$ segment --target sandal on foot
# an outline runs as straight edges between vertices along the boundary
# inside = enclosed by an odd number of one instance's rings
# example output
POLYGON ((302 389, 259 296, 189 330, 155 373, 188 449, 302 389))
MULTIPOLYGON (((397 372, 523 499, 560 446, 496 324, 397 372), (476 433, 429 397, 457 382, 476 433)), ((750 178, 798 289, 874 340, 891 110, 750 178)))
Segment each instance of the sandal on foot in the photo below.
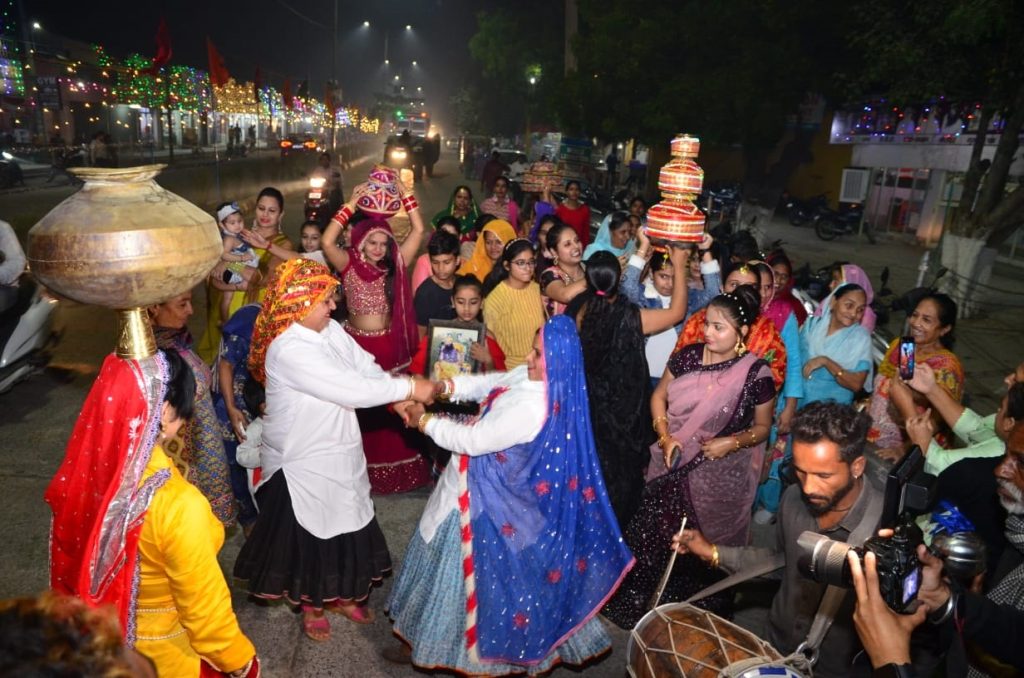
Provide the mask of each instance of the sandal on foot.
POLYGON ((356 604, 346 605, 339 602, 334 602, 326 605, 325 610, 335 614, 341 615, 355 623, 365 625, 374 623, 375 616, 372 610, 365 604, 356 604))
POLYGON ((322 614, 318 616, 311 611, 303 609, 303 629, 306 636, 312 640, 319 642, 330 640, 330 624, 328 618, 322 614))

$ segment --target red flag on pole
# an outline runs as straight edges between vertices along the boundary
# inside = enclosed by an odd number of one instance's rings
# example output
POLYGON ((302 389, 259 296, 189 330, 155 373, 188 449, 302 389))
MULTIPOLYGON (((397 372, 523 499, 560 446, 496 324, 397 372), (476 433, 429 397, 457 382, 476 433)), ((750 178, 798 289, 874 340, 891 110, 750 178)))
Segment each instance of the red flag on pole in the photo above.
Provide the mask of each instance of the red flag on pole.
POLYGON ((293 106, 293 97, 291 87, 291 83, 289 78, 285 78, 283 86, 282 95, 283 102, 286 109, 291 109, 293 106))
POLYGON ((208 64, 210 81, 213 86, 222 87, 227 84, 230 77, 229 73, 225 65, 223 58, 216 49, 211 39, 207 37, 208 64))
POLYGON ((158 27, 156 37, 156 52, 151 67, 145 71, 151 74, 156 74, 162 66, 166 65, 170 61, 172 54, 172 50, 168 27, 165 19, 161 17, 158 27))
POLYGON ((262 75, 260 67, 257 64, 255 72, 253 84, 254 86, 254 96, 256 101, 258 102, 260 98, 259 93, 263 86, 262 81, 262 75))

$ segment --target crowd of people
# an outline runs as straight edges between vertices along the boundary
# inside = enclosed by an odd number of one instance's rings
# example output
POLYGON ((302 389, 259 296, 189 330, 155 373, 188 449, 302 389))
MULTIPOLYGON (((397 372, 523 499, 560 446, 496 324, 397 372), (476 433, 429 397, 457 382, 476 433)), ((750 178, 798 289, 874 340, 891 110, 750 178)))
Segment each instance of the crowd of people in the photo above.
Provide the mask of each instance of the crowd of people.
MULTIPOLYGON (((810 315, 793 293, 793 265, 782 250, 763 254, 749 236, 679 248, 646 237, 644 201, 603 219, 592 242, 590 216, 570 181, 560 202, 550 186, 517 205, 500 175, 478 205, 469 186, 457 186, 446 207, 428 223, 414 195, 400 191, 411 229, 400 243, 389 221, 358 212, 358 187, 325 229, 305 223, 298 250, 281 232, 285 198, 273 187, 259 192, 251 221, 234 202, 215 211, 224 241, 223 259, 209 276, 206 333, 197 344, 189 333, 190 292, 150 308, 158 355, 136 360, 107 357, 46 497, 53 510, 50 583, 57 592, 116 607, 125 641, 167 675, 198 675, 209 666, 233 676, 259 675, 256 649, 239 627, 216 558, 226 528, 239 522, 247 536, 232 573, 256 599, 284 599, 301 610, 303 633, 316 642, 331 637, 330 613, 361 625, 375 621, 368 600, 373 585, 392 570, 392 559, 370 495, 434 486, 385 606, 400 643, 384 652, 389 660, 470 674, 542 673, 558 663, 580 664, 609 650, 611 640, 597 615, 628 630, 658 601, 680 602, 759 559, 786 562, 769 617, 768 640, 785 656, 805 642, 826 587, 799 574, 797 537, 804 529, 856 543, 875 533, 883 495, 870 468, 884 468, 919 445, 940 497, 955 505, 989 545, 990 567, 967 592, 948 587, 927 553, 920 597, 940 625, 955 619, 967 649, 949 656, 971 672, 992 671, 997 661, 1022 669, 1019 645, 988 636, 1000 615, 1024 612, 1024 363, 1006 379, 1006 396, 994 417, 984 418, 962 404, 965 374, 954 350, 956 303, 938 291, 920 295, 907 319, 918 363, 912 379, 900 375, 897 338, 878 366, 872 362, 871 280, 855 263, 836 265, 831 293, 810 315), (434 327, 476 328, 455 376, 438 376, 434 327), (751 547, 752 523, 775 524, 773 548, 751 547), (658 586, 674 548, 680 556, 666 585, 658 586)), ((869 674, 858 631, 875 667, 918 662, 918 654, 885 648, 862 627, 864 618, 910 630, 922 616, 890 619, 877 606, 875 562, 868 558, 864 578, 857 560, 858 593, 844 598, 819 649, 815 676, 869 674)), ((728 588, 703 597, 698 604, 728 617, 734 608, 728 588)), ((952 643, 937 631, 920 642, 933 665, 952 643)))

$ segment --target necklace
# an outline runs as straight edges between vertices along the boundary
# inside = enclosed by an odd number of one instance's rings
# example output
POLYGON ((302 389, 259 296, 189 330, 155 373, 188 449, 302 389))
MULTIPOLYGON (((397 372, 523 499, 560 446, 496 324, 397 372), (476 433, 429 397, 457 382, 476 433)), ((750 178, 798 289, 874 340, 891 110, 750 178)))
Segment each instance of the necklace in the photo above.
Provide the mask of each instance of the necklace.
MULTIPOLYGON (((585 273, 577 277, 571 274, 564 269, 560 263, 556 265, 564 277, 568 279, 568 285, 582 279, 584 277, 585 273)), ((582 267, 578 265, 578 269, 582 269, 582 267)))

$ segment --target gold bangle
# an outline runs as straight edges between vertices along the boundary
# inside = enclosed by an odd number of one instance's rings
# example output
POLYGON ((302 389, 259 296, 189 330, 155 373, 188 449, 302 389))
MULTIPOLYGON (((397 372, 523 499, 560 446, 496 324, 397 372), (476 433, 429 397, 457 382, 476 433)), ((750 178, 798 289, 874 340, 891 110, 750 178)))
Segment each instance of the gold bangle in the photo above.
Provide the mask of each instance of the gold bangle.
POLYGON ((663 448, 665 443, 671 440, 671 436, 667 433, 665 433, 660 435, 657 441, 658 446, 663 448))
POLYGON ((416 383, 415 376, 409 376, 409 389, 407 394, 404 400, 412 400, 415 390, 416 383))
POLYGON ((735 446, 733 451, 738 451, 741 447, 741 442, 739 436, 737 435, 738 436, 733 436, 735 442, 735 446))
POLYGON ((658 431, 658 423, 663 422, 668 423, 668 416, 660 416, 653 419, 652 426, 656 434, 658 431))
POLYGON ((434 415, 428 412, 421 415, 418 421, 417 426, 418 430, 424 434, 426 426, 434 415))
POLYGON ((755 445, 758 441, 757 440, 756 434, 752 431, 750 431, 750 446, 751 446, 755 445))
POLYGON ((720 561, 720 556, 719 551, 717 545, 713 544, 712 545, 711 561, 710 563, 711 567, 718 569, 720 561))
POLYGON ((844 371, 840 368, 838 372, 834 375, 834 377, 837 381, 844 373, 844 371))

